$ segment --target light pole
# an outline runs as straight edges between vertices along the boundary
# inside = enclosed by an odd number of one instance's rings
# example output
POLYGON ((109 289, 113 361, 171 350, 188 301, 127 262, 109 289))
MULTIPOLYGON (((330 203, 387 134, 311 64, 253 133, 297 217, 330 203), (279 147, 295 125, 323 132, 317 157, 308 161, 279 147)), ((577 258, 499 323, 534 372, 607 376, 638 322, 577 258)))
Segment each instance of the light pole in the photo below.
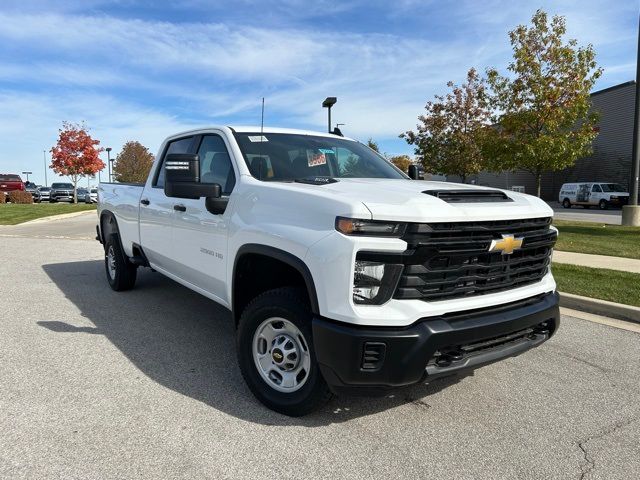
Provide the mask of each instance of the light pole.
POLYGON ((26 177, 26 182, 29 182, 29 175, 33 173, 34 172, 28 171, 23 171, 22 174, 25 175, 26 175, 27 179, 26 177))
POLYGON ((44 171, 45 185, 46 188, 48 186, 47 179, 47 163, 46 154, 46 150, 43 150, 44 171))
POLYGON ((328 109, 328 132, 331 133, 331 109, 333 105, 337 102, 337 97, 328 97, 322 102, 322 107, 328 109))
POLYGON ((633 141, 632 148, 632 168, 631 189, 629 201, 629 205, 623 206, 622 215, 622 225, 640 226, 640 206, 638 206, 639 183, 640 171, 640 75, 640 22, 639 20, 638 43, 636 73, 635 107, 634 116, 633 141))
POLYGON ((106 149, 108 157, 108 174, 109 182, 113 181, 112 180, 111 177, 111 164, 110 153, 112 150, 112 148, 110 147, 106 147, 106 149))

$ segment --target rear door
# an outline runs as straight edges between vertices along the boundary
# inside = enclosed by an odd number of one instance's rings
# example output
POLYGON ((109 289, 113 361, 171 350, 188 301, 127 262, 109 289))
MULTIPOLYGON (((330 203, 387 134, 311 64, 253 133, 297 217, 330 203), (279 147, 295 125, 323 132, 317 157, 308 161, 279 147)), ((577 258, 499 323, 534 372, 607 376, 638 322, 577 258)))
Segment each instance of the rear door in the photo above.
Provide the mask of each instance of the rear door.
MULTIPOLYGON (((173 236, 175 249, 173 255, 177 263, 177 276, 216 297, 223 303, 228 304, 226 281, 228 226, 231 213, 231 203, 222 214, 214 214, 206 209, 205 198, 195 199, 184 199, 174 198, 174 202, 179 208, 175 213, 173 236)), ((236 181, 235 166, 229 154, 230 148, 221 134, 207 133, 195 139, 196 150, 200 158, 200 182, 205 183, 216 183, 221 185, 224 198, 232 194, 236 181)))
POLYGON ((152 264, 174 274, 177 268, 173 256, 173 243, 172 232, 176 199, 166 197, 164 190, 164 179, 165 175, 164 160, 169 153, 190 153, 195 136, 191 135, 170 140, 166 145, 159 159, 159 165, 154 172, 154 177, 145 186, 140 202, 140 218, 139 223, 141 244, 148 259, 152 264))

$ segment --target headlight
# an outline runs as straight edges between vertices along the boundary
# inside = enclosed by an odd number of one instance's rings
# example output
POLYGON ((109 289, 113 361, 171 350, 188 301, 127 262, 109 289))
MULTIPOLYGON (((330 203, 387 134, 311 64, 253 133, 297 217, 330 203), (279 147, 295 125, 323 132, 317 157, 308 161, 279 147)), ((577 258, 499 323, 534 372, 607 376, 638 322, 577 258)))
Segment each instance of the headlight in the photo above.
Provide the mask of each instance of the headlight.
POLYGON ((394 292, 403 269, 403 264, 388 264, 372 261, 356 260, 355 264, 353 286, 353 300, 356 304, 379 305, 384 303, 390 299, 394 292))
POLYGON ((370 220, 354 219, 342 217, 336 217, 335 229, 346 235, 378 236, 381 237, 399 237, 403 235, 406 229, 406 224, 398 222, 374 221, 370 220))

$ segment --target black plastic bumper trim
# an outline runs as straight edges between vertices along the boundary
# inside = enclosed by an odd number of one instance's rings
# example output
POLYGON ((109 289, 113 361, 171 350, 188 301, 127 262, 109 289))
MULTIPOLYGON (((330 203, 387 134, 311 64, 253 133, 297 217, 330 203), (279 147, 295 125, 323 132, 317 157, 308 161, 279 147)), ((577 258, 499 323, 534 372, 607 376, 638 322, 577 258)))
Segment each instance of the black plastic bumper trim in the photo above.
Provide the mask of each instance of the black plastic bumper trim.
POLYGON ((447 316, 427 317, 405 328, 374 327, 355 326, 314 316, 313 325, 314 345, 320 368, 328 384, 337 392, 365 390, 369 393, 412 384, 420 381, 427 377, 433 377, 473 368, 524 352, 543 343, 558 330, 560 319, 557 293, 553 292, 515 303, 509 307, 500 306, 447 316), (463 360, 444 366, 435 366, 433 361, 437 352, 504 336, 539 326, 544 321, 547 325, 546 332, 532 334, 466 355, 463 360), (367 342, 381 342, 386 345, 384 363, 375 370, 361 369, 364 347, 367 342))

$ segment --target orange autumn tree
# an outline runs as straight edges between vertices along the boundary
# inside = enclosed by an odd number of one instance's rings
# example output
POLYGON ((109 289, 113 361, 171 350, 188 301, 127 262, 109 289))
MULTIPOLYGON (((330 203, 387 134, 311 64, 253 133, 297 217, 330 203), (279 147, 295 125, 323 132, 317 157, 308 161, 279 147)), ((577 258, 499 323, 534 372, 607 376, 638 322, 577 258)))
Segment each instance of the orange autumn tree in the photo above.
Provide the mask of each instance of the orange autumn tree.
POLYGON ((56 145, 51 149, 52 159, 50 167, 53 171, 60 175, 68 176, 74 185, 74 203, 77 203, 77 185, 80 178, 89 175, 93 176, 99 171, 103 169, 106 165, 99 159, 99 154, 103 149, 97 146, 101 143, 89 135, 87 127, 83 124, 76 124, 69 122, 63 122, 63 127, 59 131, 59 137, 56 145))

